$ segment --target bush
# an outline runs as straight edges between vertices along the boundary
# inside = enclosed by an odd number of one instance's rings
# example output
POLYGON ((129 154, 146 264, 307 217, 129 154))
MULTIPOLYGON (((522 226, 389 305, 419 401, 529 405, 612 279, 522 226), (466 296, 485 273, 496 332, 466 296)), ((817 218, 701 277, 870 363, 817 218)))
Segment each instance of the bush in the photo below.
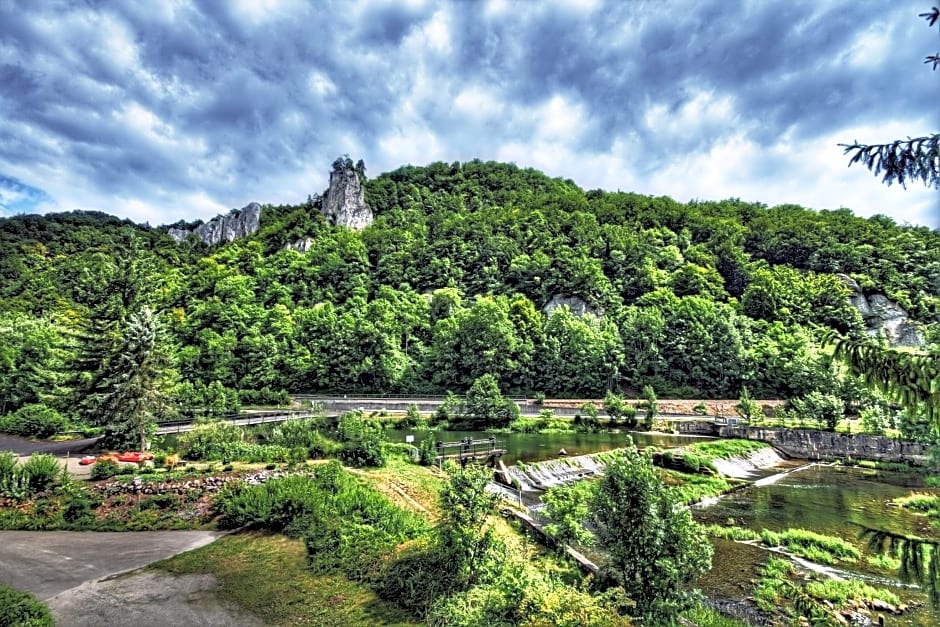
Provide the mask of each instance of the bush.
POLYGON ((298 419, 283 422, 273 429, 270 439, 270 443, 290 448, 301 447, 309 449, 320 441, 322 437, 319 431, 322 425, 321 421, 314 419, 298 419))
POLYGON ((54 622, 50 612, 46 606, 29 594, 17 591, 0 583, 0 626, 21 627, 54 627, 54 622))
POLYGON ((23 437, 48 438, 67 428, 69 422, 59 412, 43 404, 33 404, 23 406, 13 413, 0 419, 0 431, 23 437))
POLYGON ((120 467, 118 463, 112 460, 105 460, 101 461, 97 461, 92 467, 90 475, 90 479, 94 481, 108 479, 119 474, 120 470, 120 467))
POLYGON ((29 496, 28 483, 17 464, 17 456, 11 452, 0 453, 0 497, 8 498, 16 500, 26 500, 29 496))
POLYGON ((67 475, 65 469, 54 456, 47 454, 33 453, 20 468, 20 472, 25 476, 31 494, 36 494, 50 489, 62 482, 67 475))
POLYGON ((196 425, 190 432, 179 437, 179 447, 181 455, 187 459, 200 460, 217 460, 222 459, 221 449, 227 445, 235 445, 243 442, 244 433, 242 429, 232 424, 220 421, 196 425))
POLYGON ((337 436, 343 446, 339 453, 339 458, 345 463, 352 466, 361 467, 367 466, 374 467, 383 467, 386 461, 382 445, 384 441, 384 432, 380 423, 366 418, 358 410, 341 415, 337 428, 337 436))

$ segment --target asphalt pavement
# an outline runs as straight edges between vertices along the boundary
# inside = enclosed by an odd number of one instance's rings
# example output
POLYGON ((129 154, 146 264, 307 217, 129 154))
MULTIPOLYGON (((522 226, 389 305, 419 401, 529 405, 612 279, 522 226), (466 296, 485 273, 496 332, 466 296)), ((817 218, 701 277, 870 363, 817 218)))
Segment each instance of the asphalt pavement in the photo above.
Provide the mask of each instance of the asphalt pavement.
POLYGON ((0 582, 19 590, 27 591, 44 600, 85 583, 139 568, 168 557, 209 544, 222 534, 218 532, 191 531, 113 532, 28 531, 1 531, 0 536, 0 582))
POLYGON ((20 456, 25 456, 36 452, 49 453, 56 456, 77 455, 92 447, 99 438, 89 438, 77 440, 59 441, 37 441, 4 434, 0 434, 0 452, 11 451, 20 456))

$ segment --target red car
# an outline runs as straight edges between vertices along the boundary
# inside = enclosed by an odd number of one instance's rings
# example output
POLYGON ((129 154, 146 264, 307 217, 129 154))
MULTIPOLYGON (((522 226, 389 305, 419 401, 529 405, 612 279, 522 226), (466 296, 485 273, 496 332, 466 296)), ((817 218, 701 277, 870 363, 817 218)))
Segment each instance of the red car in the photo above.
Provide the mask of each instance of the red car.
POLYGON ((154 459, 154 454, 143 452, 124 452, 118 456, 117 460, 121 462, 131 462, 138 463, 154 459))
POLYGON ((78 463, 81 465, 89 465, 94 463, 97 461, 97 457, 90 455, 85 456, 81 457, 78 463))

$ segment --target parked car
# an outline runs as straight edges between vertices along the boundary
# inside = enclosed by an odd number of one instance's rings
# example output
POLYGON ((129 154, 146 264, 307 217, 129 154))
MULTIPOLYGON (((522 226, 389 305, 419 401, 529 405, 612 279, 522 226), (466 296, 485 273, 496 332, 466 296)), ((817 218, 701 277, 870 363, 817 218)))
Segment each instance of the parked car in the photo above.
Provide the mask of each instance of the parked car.
POLYGON ((78 463, 81 465, 90 465, 96 462, 99 459, 95 456, 91 455, 87 455, 80 458, 78 463))
POLYGON ((138 463, 154 459, 154 455, 150 453, 133 451, 131 452, 125 452, 120 454, 117 458, 118 461, 123 462, 129 462, 138 463))

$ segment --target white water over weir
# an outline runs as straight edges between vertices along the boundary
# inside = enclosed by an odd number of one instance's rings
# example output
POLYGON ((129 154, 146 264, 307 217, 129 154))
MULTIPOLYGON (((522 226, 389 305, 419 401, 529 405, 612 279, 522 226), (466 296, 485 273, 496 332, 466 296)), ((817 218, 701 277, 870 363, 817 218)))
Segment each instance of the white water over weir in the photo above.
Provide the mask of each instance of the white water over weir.
MULTIPOLYGON (((496 476, 500 482, 523 491, 543 491, 552 487, 567 485, 582 480, 603 476, 607 464, 617 452, 617 450, 571 457, 565 457, 541 462, 522 464, 506 467, 501 464, 496 476)), ((772 468, 783 461, 774 449, 768 446, 743 457, 738 457, 727 460, 713 459, 716 470, 724 476, 741 479, 748 479, 768 468, 772 468)))

